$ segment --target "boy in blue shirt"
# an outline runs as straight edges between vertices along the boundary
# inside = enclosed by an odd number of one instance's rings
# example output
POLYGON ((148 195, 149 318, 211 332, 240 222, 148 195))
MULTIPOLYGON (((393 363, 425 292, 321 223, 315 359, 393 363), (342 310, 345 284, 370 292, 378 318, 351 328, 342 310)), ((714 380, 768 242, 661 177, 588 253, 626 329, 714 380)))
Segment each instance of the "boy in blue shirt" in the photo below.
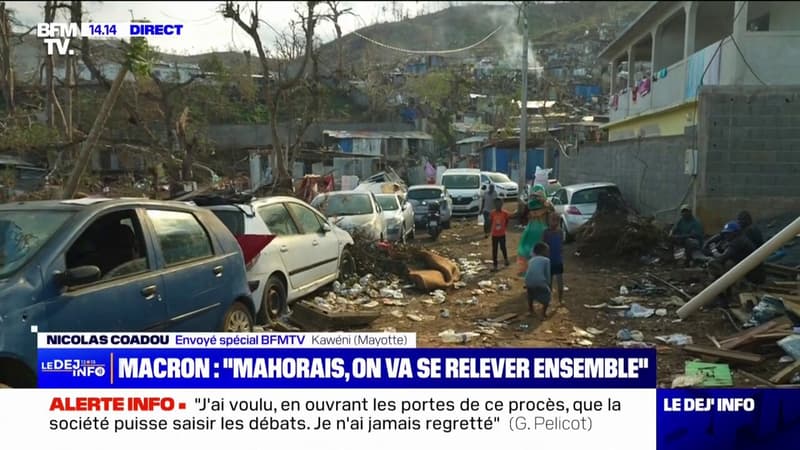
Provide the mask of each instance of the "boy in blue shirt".
POLYGON ((533 305, 535 301, 543 305, 542 314, 542 319, 546 318, 546 314, 551 298, 551 280, 549 252, 547 244, 540 242, 535 245, 533 252, 534 256, 530 260, 525 275, 525 282, 527 290, 527 294, 529 315, 534 316, 534 311, 533 305))
POLYGON ((558 297, 559 303, 563 303, 563 294, 564 290, 563 273, 564 272, 562 251, 563 241, 563 234, 561 228, 561 216, 556 213, 552 213, 549 218, 549 227, 545 232, 543 236, 543 241, 549 246, 549 256, 551 267, 551 276, 556 280, 558 288, 558 297))

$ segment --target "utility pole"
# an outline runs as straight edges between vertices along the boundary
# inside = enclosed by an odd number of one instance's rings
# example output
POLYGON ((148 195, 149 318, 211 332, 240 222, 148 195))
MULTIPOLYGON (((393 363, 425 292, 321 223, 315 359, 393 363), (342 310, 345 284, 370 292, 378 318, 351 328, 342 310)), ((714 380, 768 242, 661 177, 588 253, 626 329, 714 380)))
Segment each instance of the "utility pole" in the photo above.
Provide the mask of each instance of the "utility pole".
POLYGON ((523 1, 519 5, 522 21, 522 39, 523 43, 522 54, 522 82, 521 107, 519 153, 519 190, 525 189, 527 182, 527 140, 528 118, 527 114, 528 88, 528 39, 527 2, 523 1))

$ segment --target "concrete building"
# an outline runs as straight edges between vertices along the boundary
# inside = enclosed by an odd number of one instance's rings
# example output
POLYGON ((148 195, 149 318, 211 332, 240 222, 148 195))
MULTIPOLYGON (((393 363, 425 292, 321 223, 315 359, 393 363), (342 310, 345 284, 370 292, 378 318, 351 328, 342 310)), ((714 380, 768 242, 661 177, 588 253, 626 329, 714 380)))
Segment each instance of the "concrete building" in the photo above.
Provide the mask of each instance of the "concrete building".
POLYGON ((656 1, 620 34, 598 57, 608 63, 611 76, 610 122, 607 126, 610 141, 642 137, 683 135, 685 126, 692 126, 700 86, 731 86, 763 84, 770 86, 797 84, 800 73, 800 2, 690 2, 656 1))
POLYGON ((758 221, 790 212, 800 214, 800 185, 796 179, 800 168, 800 54, 800 2, 735 2, 655 2, 625 29, 599 56, 611 66, 610 122, 603 126, 608 132, 609 143, 584 145, 572 156, 561 160, 560 174, 562 182, 611 181, 619 185, 624 195, 641 211, 667 223, 676 220, 680 203, 691 203, 710 234, 743 209, 749 210, 758 221))

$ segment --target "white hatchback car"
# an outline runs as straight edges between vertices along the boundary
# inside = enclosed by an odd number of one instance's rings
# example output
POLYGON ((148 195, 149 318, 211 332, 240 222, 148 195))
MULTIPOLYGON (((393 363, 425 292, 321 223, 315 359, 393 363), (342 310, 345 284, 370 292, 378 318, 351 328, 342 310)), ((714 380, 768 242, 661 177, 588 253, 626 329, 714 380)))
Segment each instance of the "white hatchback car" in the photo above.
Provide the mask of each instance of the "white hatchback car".
POLYGON ((277 196, 243 202, 194 200, 195 204, 210 209, 227 227, 235 236, 248 235, 269 235, 275 237, 247 266, 253 298, 261 303, 257 321, 261 323, 273 321, 287 312, 289 304, 335 281, 342 272, 347 273, 355 270, 354 261, 349 249, 354 241, 347 232, 330 223, 325 217, 305 202, 292 197, 277 196))
POLYGON ((381 207, 386 227, 387 240, 406 243, 408 238, 415 238, 415 232, 414 210, 411 204, 403 198, 403 194, 377 194, 376 198, 381 207))

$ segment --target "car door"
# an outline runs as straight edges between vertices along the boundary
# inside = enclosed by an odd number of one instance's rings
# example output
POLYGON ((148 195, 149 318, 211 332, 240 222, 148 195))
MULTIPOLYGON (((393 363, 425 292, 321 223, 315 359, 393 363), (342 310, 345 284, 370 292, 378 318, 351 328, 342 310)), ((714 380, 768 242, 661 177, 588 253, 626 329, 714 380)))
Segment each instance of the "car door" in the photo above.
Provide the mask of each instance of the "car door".
POLYGON ((271 233, 277 237, 270 245, 278 248, 280 256, 293 289, 302 289, 313 281, 313 275, 306 267, 311 256, 308 252, 310 247, 304 243, 305 239, 300 233, 299 228, 290 214, 284 203, 274 203, 258 207, 257 212, 271 233))
MULTIPOLYGON (((80 331, 89 332, 112 331, 159 331, 167 328, 168 322, 167 308, 164 299, 164 283, 158 267, 153 245, 146 227, 142 227, 143 217, 141 212, 133 207, 103 214, 90 221, 65 248, 47 272, 52 274, 82 267, 93 266, 101 270, 100 278, 56 288, 61 294, 47 302, 47 324, 40 331, 80 331)), ((46 283, 57 283, 54 276, 46 283)))
POLYGON ((556 212, 562 215, 565 213, 565 209, 568 205, 567 194, 565 189, 560 189, 552 197, 551 201, 556 212))
POLYGON ((226 255, 215 249, 210 234, 196 216, 190 212, 162 209, 148 208, 146 212, 163 268, 163 276, 165 288, 164 297, 170 322, 169 328, 174 331, 215 331, 218 326, 226 298, 231 295, 226 289, 226 255))
POLYGON ((303 238, 303 246, 307 248, 307 257, 304 269, 309 271, 310 280, 315 286, 330 280, 325 279, 337 275, 339 259, 339 242, 335 233, 323 231, 323 224, 327 222, 307 206, 293 202, 287 202, 286 206, 298 227, 303 238))

